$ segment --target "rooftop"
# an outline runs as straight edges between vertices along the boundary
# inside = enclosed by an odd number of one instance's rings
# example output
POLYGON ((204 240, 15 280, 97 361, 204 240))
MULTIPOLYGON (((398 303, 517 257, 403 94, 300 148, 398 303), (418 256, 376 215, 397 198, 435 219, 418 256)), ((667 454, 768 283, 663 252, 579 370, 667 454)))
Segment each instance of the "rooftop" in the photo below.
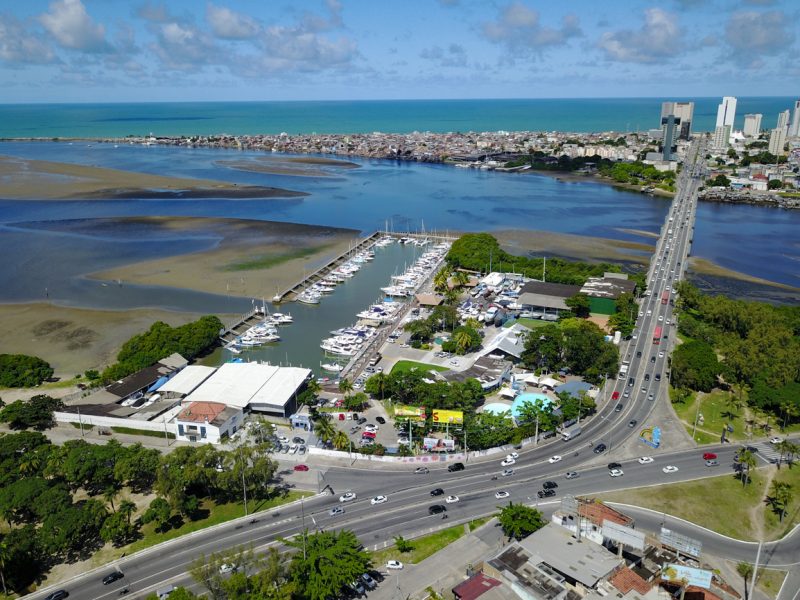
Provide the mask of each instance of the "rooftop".
POLYGON ((523 285, 520 291, 520 295, 529 294, 556 297, 564 299, 572 296, 580 292, 581 286, 555 283, 551 283, 533 280, 528 282, 523 285))
POLYGON ((617 299, 621 294, 626 293, 632 294, 635 290, 636 284, 634 281, 617 277, 604 276, 606 277, 589 277, 579 291, 591 297, 617 299))
POLYGON ((192 402, 181 411, 177 417, 177 421, 189 422, 218 424, 214 421, 229 408, 225 404, 213 402, 192 402))
POLYGON ((633 590, 641 594, 645 594, 651 589, 652 585, 627 567, 623 567, 609 579, 610 583, 623 594, 627 594, 629 591, 633 590))
POLYGON ((632 526, 634 522, 633 519, 601 502, 589 501, 582 501, 578 506, 579 515, 601 527, 604 521, 610 521, 625 526, 632 526))
POLYGON ((491 589, 501 585, 501 582, 496 579, 490 577, 480 572, 454 587, 452 591, 457 600, 475 600, 491 589))
POLYGON ((217 370, 213 367, 204 366, 198 365, 192 365, 186 367, 179 372, 166 383, 159 388, 159 393, 173 393, 181 395, 188 395, 198 387, 205 380, 217 370))

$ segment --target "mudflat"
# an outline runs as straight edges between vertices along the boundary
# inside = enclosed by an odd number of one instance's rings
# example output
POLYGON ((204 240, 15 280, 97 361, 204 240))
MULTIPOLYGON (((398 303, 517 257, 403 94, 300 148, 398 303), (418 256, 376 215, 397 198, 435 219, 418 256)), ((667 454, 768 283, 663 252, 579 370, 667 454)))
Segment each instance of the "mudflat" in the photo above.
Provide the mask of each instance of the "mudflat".
POLYGON ((358 164, 352 162, 319 157, 294 157, 272 156, 262 156, 248 159, 224 160, 216 161, 215 164, 229 168, 239 170, 260 173, 302 177, 327 177, 336 176, 338 170, 346 170, 360 168, 358 164))
POLYGON ((651 244, 580 235, 532 230, 505 230, 492 232, 504 248, 512 254, 525 255, 531 253, 537 255, 548 255, 587 261, 625 262, 646 265, 655 247, 651 244))
POLYGON ((5 156, 0 156, 0 198, 16 200, 44 200, 99 199, 106 200, 134 198, 157 199, 184 198, 257 198, 306 196, 307 193, 271 187, 240 185, 233 183, 210 180, 170 177, 116 169, 5 156))

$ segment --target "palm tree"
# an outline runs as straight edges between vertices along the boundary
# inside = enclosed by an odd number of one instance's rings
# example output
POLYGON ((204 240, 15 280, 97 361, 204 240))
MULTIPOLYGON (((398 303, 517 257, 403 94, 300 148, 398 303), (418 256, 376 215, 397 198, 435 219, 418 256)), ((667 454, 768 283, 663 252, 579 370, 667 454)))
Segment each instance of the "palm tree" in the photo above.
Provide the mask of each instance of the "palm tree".
POLYGON ((777 465, 779 470, 781 464, 786 456, 790 453, 793 444, 788 440, 784 439, 779 442, 774 448, 780 452, 779 459, 777 465))
POLYGON ((468 273, 463 271, 459 270, 456 271, 454 276, 455 282, 459 287, 463 287, 470 281, 470 277, 468 273))
POLYGON ((800 405, 793 402, 786 402, 781 405, 781 409, 784 413, 784 420, 782 429, 785 429, 788 421, 800 416, 800 405))
POLYGON ((8 596, 8 591, 6 586, 5 577, 5 570, 7 561, 10 559, 11 555, 10 549, 5 541, 0 542, 0 581, 2 581, 3 592, 5 596, 8 596))
POLYGON ((136 509, 136 505, 128 499, 121 501, 118 512, 126 516, 127 522, 130 526, 131 517, 136 509))
POLYGON ((465 322, 465 326, 469 327, 477 331, 481 330, 481 326, 477 319, 473 317, 469 317, 465 322))
POLYGON ((334 435, 332 440, 334 447, 338 450, 342 451, 350 447, 350 441, 346 433, 338 429, 334 435))
POLYGON ((742 402, 740 398, 733 394, 729 394, 725 400, 725 403, 727 407, 726 416, 731 420, 738 416, 737 413, 743 406, 742 402))
POLYGON ((800 444, 790 442, 788 446, 788 452, 787 461, 790 468, 792 467, 795 455, 800 454, 800 444))
POLYGON ((386 374, 382 372, 378 372, 370 378, 374 391, 380 394, 381 401, 383 401, 388 381, 386 374))
POLYGON ((754 454, 745 448, 741 448, 737 454, 740 467, 745 469, 744 473, 742 474, 743 486, 746 486, 749 481, 749 471, 756 466, 756 460, 754 454))
POLYGON ((23 455, 18 467, 19 472, 24 475, 29 475, 37 473, 41 466, 41 457, 35 452, 28 452, 23 455))
POLYGON ((753 565, 743 562, 739 562, 736 569, 739 575, 743 577, 744 583, 745 596, 745 600, 747 600, 749 596, 748 589, 748 579, 752 577, 753 571, 753 565))
POLYGON ((793 498, 792 487, 788 482, 773 481, 770 490, 770 502, 775 509, 780 508, 779 519, 781 523, 789 504, 791 504, 793 498))
POLYGON ((468 331, 462 330, 457 332, 454 336, 453 340, 455 343, 458 350, 458 354, 465 354, 470 347, 472 343, 472 339, 468 331))
POLYGON ((434 276, 433 280, 434 290, 438 292, 442 292, 446 290, 448 286, 449 272, 447 267, 442 267, 434 276))
POLYGON ((338 387, 339 391, 347 396, 354 389, 353 384, 348 378, 344 378, 339 381, 338 387))
POLYGON ((331 440, 335 433, 335 427, 326 413, 322 413, 315 422, 314 425, 318 439, 325 441, 331 440))
POLYGON ((109 503, 113 512, 117 512, 114 505, 114 499, 119 493, 119 489, 112 485, 109 485, 103 492, 103 497, 105 501, 109 503))

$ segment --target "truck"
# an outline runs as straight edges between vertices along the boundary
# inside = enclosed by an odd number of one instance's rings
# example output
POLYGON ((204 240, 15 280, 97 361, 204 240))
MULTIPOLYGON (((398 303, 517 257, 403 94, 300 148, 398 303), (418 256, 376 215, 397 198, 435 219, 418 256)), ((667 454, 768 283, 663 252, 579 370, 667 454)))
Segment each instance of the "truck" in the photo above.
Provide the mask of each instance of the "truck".
POLYGON ((580 426, 576 426, 569 429, 564 430, 562 433, 562 437, 564 441, 568 441, 580 435, 582 431, 580 426))
POLYGON ((620 367, 619 376, 619 378, 624 378, 627 374, 629 366, 628 362, 624 362, 620 367))
POLYGON ((660 326, 656 326, 654 330, 653 339, 653 344, 660 344, 661 339, 662 335, 662 327, 660 326))
POLYGON ((662 305, 666 305, 668 303, 670 296, 670 292, 665 290, 662 294, 662 296, 661 301, 662 305))

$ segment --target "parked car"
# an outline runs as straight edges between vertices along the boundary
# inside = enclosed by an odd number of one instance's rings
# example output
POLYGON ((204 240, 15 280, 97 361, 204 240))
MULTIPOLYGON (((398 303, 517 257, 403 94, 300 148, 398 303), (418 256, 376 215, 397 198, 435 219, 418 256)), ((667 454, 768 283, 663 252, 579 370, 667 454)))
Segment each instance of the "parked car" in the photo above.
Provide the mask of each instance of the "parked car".
POLYGON ((307 465, 303 464, 298 464, 293 467, 294 471, 303 472, 309 471, 309 467, 307 465))
POLYGON ((386 423, 386 422, 385 418, 381 416, 377 416, 375 419, 378 423, 382 425, 386 423))
POLYGON ((227 563, 223 563, 219 568, 219 573, 221 574, 225 574, 235 572, 236 568, 233 564, 227 563))
POLYGON ((404 566, 402 562, 397 560, 389 560, 386 564, 386 568, 392 570, 399 570, 403 569, 404 566))
POLYGON ((361 574, 361 580, 366 587, 371 590, 375 589, 377 587, 377 583, 374 578, 373 578, 367 573, 361 574))

